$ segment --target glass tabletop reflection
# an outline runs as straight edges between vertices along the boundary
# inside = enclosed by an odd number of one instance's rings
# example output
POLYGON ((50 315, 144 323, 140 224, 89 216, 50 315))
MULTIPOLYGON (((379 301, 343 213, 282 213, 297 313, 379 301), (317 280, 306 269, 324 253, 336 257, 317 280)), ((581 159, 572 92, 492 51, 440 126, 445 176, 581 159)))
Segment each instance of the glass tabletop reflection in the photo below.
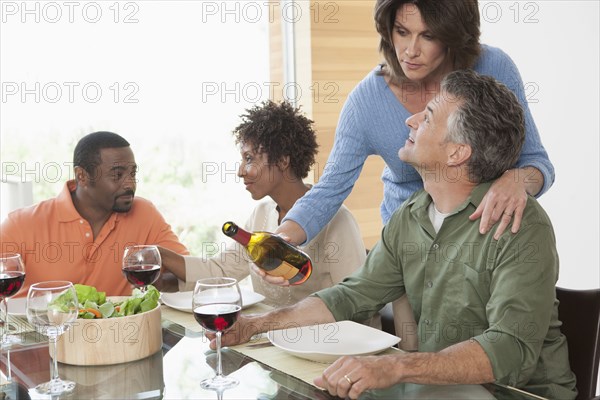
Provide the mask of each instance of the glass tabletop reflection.
MULTIPOLYGON (((60 364, 61 377, 77 382, 76 390, 71 394, 59 398, 72 399, 240 399, 333 399, 337 398, 301 380, 263 364, 231 348, 223 349, 223 373, 234 375, 241 383, 237 386, 221 393, 202 389, 199 382, 215 373, 216 353, 209 349, 209 342, 202 334, 188 330, 180 325, 163 320, 163 344, 162 351, 139 361, 107 366, 77 366, 60 364)), ((31 333, 24 341, 24 345, 15 346, 10 353, 14 384, 1 386, 0 399, 51 399, 36 393, 34 388, 38 384, 48 380, 50 360, 47 342, 41 341, 38 334, 31 333)), ((433 386, 406 384, 401 384, 385 390, 370 391, 364 394, 360 399, 412 399, 461 398, 515 400, 536 398, 514 390, 496 385, 433 386)), ((3 353, 2 370, 5 370, 6 357, 3 353)))

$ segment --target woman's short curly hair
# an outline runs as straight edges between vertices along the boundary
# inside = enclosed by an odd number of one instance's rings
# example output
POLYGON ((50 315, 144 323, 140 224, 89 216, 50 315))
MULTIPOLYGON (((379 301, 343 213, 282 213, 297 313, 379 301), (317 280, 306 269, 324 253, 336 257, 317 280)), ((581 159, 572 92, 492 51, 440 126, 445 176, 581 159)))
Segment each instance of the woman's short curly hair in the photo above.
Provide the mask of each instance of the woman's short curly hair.
POLYGON ((448 56, 452 57, 454 70, 471 68, 480 54, 480 17, 477 0, 377 0, 375 7, 374 16, 376 28, 380 36, 380 42, 379 49, 385 60, 385 74, 389 75, 393 82, 399 83, 406 79, 398 60, 392 39, 397 10, 405 4, 412 4, 417 7, 425 24, 436 39, 445 45, 448 50, 448 56))
POLYGON ((313 121, 302 114, 299 108, 294 108, 290 103, 285 101, 278 103, 269 100, 246 110, 246 114, 241 115, 242 123, 235 128, 233 134, 237 144, 249 143, 257 153, 266 153, 269 162, 274 164, 289 155, 291 172, 300 178, 305 178, 308 174, 312 165, 314 164, 318 146, 315 133, 312 127, 313 121))

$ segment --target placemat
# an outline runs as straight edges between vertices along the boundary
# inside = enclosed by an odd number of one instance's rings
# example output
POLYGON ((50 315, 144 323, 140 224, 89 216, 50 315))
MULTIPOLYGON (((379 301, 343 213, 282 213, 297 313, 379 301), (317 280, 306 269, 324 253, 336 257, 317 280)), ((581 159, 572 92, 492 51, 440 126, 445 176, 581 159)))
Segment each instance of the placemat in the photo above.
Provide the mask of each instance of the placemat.
POLYGON ((9 331, 6 333, 14 335, 35 331, 34 327, 28 322, 26 318, 9 314, 8 317, 9 331))
MULTIPOLYGON (((311 361, 294 356, 271 344, 264 333, 261 338, 242 345, 232 346, 231 349, 248 356, 273 368, 300 379, 309 384, 316 387, 312 380, 316 377, 322 375, 323 371, 331 364, 311 361)), ((389 354, 397 354, 400 350, 396 348, 390 348, 378 354, 380 355, 389 354)))

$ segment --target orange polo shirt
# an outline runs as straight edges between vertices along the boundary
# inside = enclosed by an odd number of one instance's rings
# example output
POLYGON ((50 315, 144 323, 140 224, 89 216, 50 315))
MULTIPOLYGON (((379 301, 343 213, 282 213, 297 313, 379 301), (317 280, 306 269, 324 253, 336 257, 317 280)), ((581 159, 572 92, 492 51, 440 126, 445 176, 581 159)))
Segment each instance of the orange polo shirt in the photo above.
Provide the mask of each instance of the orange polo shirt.
POLYGON ((80 216, 73 204, 70 192, 75 190, 75 181, 69 181, 57 197, 10 213, 0 227, 0 252, 20 253, 23 258, 26 275, 24 287, 15 297, 26 296, 30 284, 50 280, 64 280, 94 286, 100 291, 104 291, 109 295, 130 295, 133 288, 121 272, 121 266, 124 248, 132 244, 146 244, 159 245, 181 254, 189 254, 186 248, 178 239, 155 206, 146 199, 135 197, 131 210, 125 213, 113 213, 94 240, 90 224, 80 216))

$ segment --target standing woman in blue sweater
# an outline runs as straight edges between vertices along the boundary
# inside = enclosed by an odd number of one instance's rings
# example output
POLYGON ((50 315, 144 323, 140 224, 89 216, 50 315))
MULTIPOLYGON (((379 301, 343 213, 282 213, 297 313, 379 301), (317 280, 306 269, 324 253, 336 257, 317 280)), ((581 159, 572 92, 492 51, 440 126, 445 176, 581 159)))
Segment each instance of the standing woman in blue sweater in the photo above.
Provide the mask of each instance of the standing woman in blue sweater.
MULTIPOLYGON (((382 175, 384 186, 384 197, 381 206, 381 215, 384 224, 407 197, 424 186, 415 169, 399 160, 398 151, 409 138, 405 120, 413 114, 422 111, 426 105, 439 91, 441 79, 453 70, 470 68, 481 74, 489 75, 504 83, 516 94, 524 109, 526 120, 526 141, 517 164, 503 175, 490 189, 480 206, 471 217, 472 221, 480 218, 480 232, 485 233, 498 221, 495 237, 499 237, 512 221, 512 233, 518 231, 528 195, 541 196, 554 182, 554 169, 542 144, 526 100, 522 80, 515 64, 502 50, 479 43, 480 31, 480 19, 477 1, 470 0, 377 0, 375 8, 375 20, 384 62, 369 73, 351 92, 342 110, 336 132, 335 142, 323 175, 318 183, 298 201, 288 213, 277 231, 294 243, 299 244, 311 239, 329 222, 351 191, 368 155, 380 155, 387 163, 382 175)), ((270 283, 285 284, 280 278, 269 279, 270 283)))

